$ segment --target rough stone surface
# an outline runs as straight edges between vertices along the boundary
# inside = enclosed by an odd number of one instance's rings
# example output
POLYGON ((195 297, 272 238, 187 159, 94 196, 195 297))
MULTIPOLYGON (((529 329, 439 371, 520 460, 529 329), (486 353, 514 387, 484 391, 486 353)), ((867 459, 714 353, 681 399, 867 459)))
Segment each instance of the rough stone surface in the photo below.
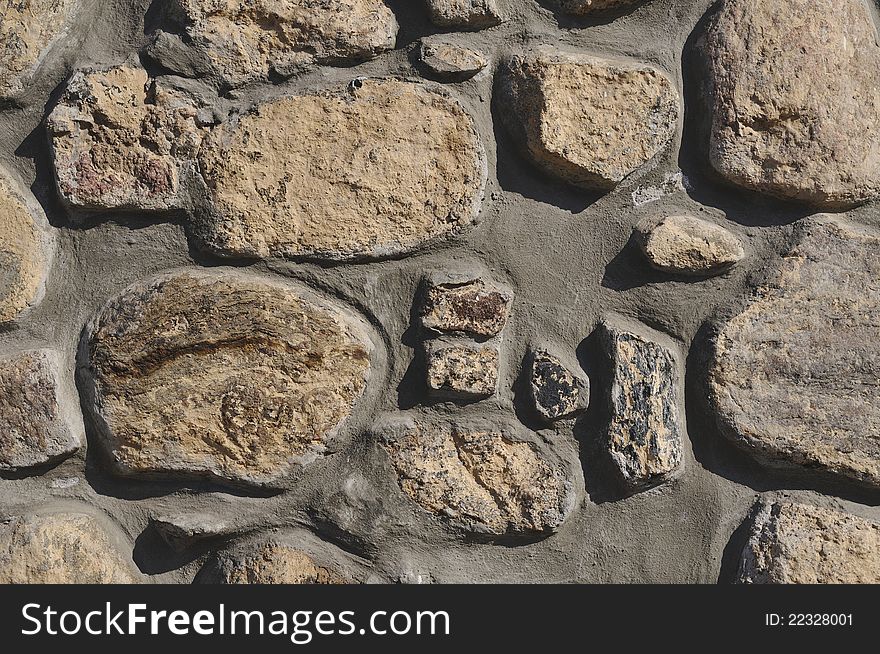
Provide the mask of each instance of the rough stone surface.
POLYGON ((773 503, 763 505, 756 516, 749 540, 743 552, 739 572, 739 582, 744 583, 777 584, 857 584, 861 583, 880 584, 880 523, 837 511, 802 504, 773 503))
POLYGON ((344 64, 368 60, 394 47, 398 28, 394 15, 383 0, 265 0, 170 0, 173 15, 184 24, 187 37, 210 61, 213 68, 225 85, 234 87, 275 74, 288 76, 311 64, 344 64))
POLYGON ((437 78, 450 81, 463 81, 469 79, 486 68, 489 64, 489 60, 486 55, 479 51, 445 39, 437 38, 426 38, 422 40, 419 52, 420 62, 437 78))
POLYGON ((502 331, 508 320, 512 298, 512 292, 492 282, 479 277, 464 276, 453 278, 449 276, 436 275, 424 281, 424 295, 419 314, 422 328, 439 333, 465 335, 483 339, 498 336, 502 331))
POLYGON ((646 0, 555 0, 557 5, 564 11, 569 14, 576 16, 585 16, 596 13, 619 10, 634 6, 646 0))
POLYGON ((426 0, 431 21, 439 27, 446 27, 479 30, 500 24, 504 18, 499 7, 499 0, 426 0))
POLYGON ((232 584, 343 584, 352 582, 334 570, 320 565, 310 556, 302 551, 281 543, 271 541, 261 544, 243 554, 221 553, 215 560, 208 563, 204 572, 199 581, 207 583, 232 584))
POLYGON ((0 522, 0 584, 125 584, 138 583, 140 579, 128 554, 123 555, 114 540, 95 518, 82 512, 55 513, 18 516, 0 522))
POLYGON ((199 541, 230 535, 235 532, 234 528, 218 515, 198 512, 200 513, 182 513, 155 517, 150 521, 153 526, 170 547, 176 550, 181 551, 199 541))
POLYGON ((77 71, 69 81, 63 95, 47 120, 57 186, 63 201, 72 207, 95 211, 117 209, 160 211, 182 207, 181 176, 184 167, 192 162, 204 134, 200 126, 199 108, 183 92, 150 80, 143 69, 125 66, 101 70, 77 71))
POLYGON ((709 373, 709 390, 723 433, 758 457, 772 463, 822 470, 880 487, 880 409, 877 404, 880 357, 876 326, 880 323, 880 235, 875 231, 826 216, 801 222, 793 242, 779 264, 771 267, 743 310, 719 328, 715 339, 709 373))
POLYGON ((563 466, 546 457, 535 445, 514 439, 494 422, 492 427, 449 425, 431 425, 404 418, 384 425, 380 432, 381 441, 397 473, 400 488, 422 508, 447 520, 466 531, 494 535, 552 532, 563 523, 573 508, 574 500, 572 488, 563 466))
POLYGON ((51 48, 52 44, 62 36, 66 29, 66 23, 77 7, 78 0, 10 0, 0 5, 0 100, 14 99, 23 92, 37 70, 44 56, 51 48))
POLYGON ((682 458, 683 429, 678 405, 679 367, 672 351, 659 343, 627 329, 606 322, 601 325, 602 338, 611 363, 610 385, 607 392, 611 419, 607 430, 608 446, 613 461, 625 483, 635 488, 651 486, 664 481, 679 469, 682 458))
POLYGON ((74 424, 69 412, 78 411, 78 406, 62 406, 65 399, 59 387, 62 360, 57 352, 46 350, 36 350, 0 358, 0 470, 16 470, 43 465, 60 460, 76 452, 81 446, 81 427, 74 424))
POLYGON ((225 481, 257 485, 274 483, 296 463, 305 463, 316 456, 345 419, 364 389, 372 348, 362 326, 340 309, 299 289, 238 274, 189 271, 163 275, 133 285, 103 308, 87 329, 82 365, 87 402, 98 423, 101 441, 109 452, 118 473, 130 475, 206 476, 225 481))
POLYGON ((51 239, 45 231, 35 220, 35 213, 12 181, 0 172, 0 325, 13 321, 42 299, 46 277, 48 272, 51 244, 51 239))
POLYGON ((612 60, 542 49, 509 58, 502 63, 499 101, 505 109, 499 113, 514 139, 527 156, 541 169, 572 184, 589 189, 610 190, 626 177, 670 145, 675 137, 680 110, 678 92, 665 73, 639 62, 612 60))
POLYGON ((669 216, 656 223, 642 224, 636 231, 636 239, 644 254, 652 266, 662 271, 678 274, 698 276, 708 276, 722 273, 744 258, 745 254, 742 242, 729 231, 715 224, 690 216, 669 216))
POLYGON ((709 69, 712 119, 709 153, 712 167, 730 182, 749 189, 826 208, 848 207, 877 197, 880 192, 880 56, 870 13, 864 0, 724 0, 704 39, 703 48, 709 69))
POLYGON ((500 356, 498 347, 493 344, 476 344, 465 342, 430 341, 426 344, 427 376, 427 385, 430 392, 440 397, 468 399, 481 399, 495 395, 498 382, 498 371, 500 356))
POLYGON ((195 230, 206 246, 221 254, 237 256, 317 257, 342 260, 383 257, 408 252, 429 241, 457 233, 474 221, 482 198, 486 175, 483 149, 471 118, 460 104, 441 91, 418 83, 394 79, 357 79, 345 89, 278 99, 219 127, 206 140, 198 161, 208 185, 210 209, 195 230))
POLYGON ((552 421, 573 417, 586 409, 589 403, 590 387, 588 378, 581 373, 573 372, 555 355, 544 349, 538 349, 530 354, 528 368, 530 396, 534 410, 545 420, 552 421))

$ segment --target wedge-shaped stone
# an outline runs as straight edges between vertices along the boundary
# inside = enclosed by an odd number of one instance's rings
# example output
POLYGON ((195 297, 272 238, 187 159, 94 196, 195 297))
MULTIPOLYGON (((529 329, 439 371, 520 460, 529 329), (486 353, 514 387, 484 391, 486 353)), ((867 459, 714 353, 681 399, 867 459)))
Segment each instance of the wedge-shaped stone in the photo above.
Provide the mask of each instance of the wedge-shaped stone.
POLYGON ((283 543, 272 541, 266 541, 246 550, 234 552, 223 552, 217 555, 205 565, 203 572, 199 576, 199 582, 204 583, 233 584, 337 584, 354 583, 337 570, 319 564, 307 553, 283 543))
POLYGON ((558 356, 543 348, 534 349, 528 356, 526 369, 532 407, 541 418, 551 422, 572 417, 584 411, 589 404, 590 386, 589 379, 577 369, 572 370, 573 366, 567 366, 558 356))

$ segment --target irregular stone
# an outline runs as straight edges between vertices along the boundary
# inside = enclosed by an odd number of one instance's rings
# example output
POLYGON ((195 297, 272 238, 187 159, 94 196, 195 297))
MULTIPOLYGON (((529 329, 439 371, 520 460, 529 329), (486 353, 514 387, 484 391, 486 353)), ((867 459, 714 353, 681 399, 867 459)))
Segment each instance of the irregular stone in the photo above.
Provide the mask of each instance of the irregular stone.
POLYGON ((643 224, 635 230, 636 240, 651 265, 661 271, 678 274, 700 276, 709 276, 722 273, 744 258, 745 254, 742 243, 734 234, 723 228, 712 223, 690 216, 672 216, 662 219, 659 223, 643 224))
POLYGON ((488 57, 481 52, 458 44, 448 40, 436 38, 430 39, 426 38, 422 40, 419 55, 420 60, 430 73, 440 79, 452 81, 463 81, 469 79, 487 67, 489 63, 488 57))
POLYGON ((170 0, 171 15, 184 25, 188 40, 209 59, 215 71, 226 86, 234 87, 275 74, 287 77, 312 64, 346 64, 365 61, 394 48, 398 27, 394 14, 383 0, 259 0, 170 0))
POLYGON ((596 13, 618 10, 637 5, 645 0, 556 0, 557 5, 565 12, 571 15, 578 16, 585 16, 596 13))
POLYGON ((86 405, 94 413, 100 442, 108 449, 118 474, 184 477, 204 476, 227 482, 260 485, 273 485, 294 466, 314 459, 348 416, 365 387, 372 347, 364 327, 348 312, 299 288, 234 273, 188 271, 162 275, 136 283, 106 305, 86 329, 81 375, 86 405))
POLYGON ((678 405, 679 369, 675 354, 660 343, 629 330, 605 322, 601 326, 602 341, 611 360, 611 383, 608 390, 608 404, 611 416, 607 431, 608 447, 613 461, 625 483, 632 487, 643 488, 661 483, 675 473, 681 464, 683 435, 678 405))
POLYGON ((310 556, 302 551, 281 543, 270 541, 261 544, 243 554, 227 552, 223 552, 205 566, 204 573, 199 575, 199 581, 205 583, 234 584, 344 584, 353 582, 333 569, 320 565, 310 556))
POLYGON ((880 360, 877 326, 880 322, 880 232, 824 216, 799 222, 792 243, 777 265, 772 265, 742 310, 717 329, 708 374, 709 396, 716 411, 721 432, 766 463, 823 471, 880 487, 880 406, 877 401, 880 360))
POLYGON ((75 398, 65 398, 59 383, 62 368, 60 356, 56 352, 48 350, 35 350, 0 359, 0 470, 18 470, 53 463, 69 456, 82 446, 82 426, 75 423, 69 412, 79 408, 75 398), (68 399, 72 402, 68 408, 62 405, 68 399))
POLYGON ((476 344, 465 342, 430 341, 426 344, 427 376, 427 384, 430 392, 440 397, 468 399, 480 399, 492 396, 496 391, 498 381, 499 351, 494 344, 476 344))
POLYGON ((185 169, 190 168, 204 134, 200 121, 200 109, 188 95, 176 89, 149 79, 145 70, 128 66, 118 66, 109 69, 77 71, 70 80, 59 102, 50 115, 47 122, 57 187, 63 201, 73 207, 89 210, 123 209, 149 211, 163 211, 182 207, 181 182, 185 169))
POLYGON ((436 274, 425 280, 422 305, 419 311, 422 328, 439 333, 465 335, 479 338, 490 338, 500 334, 507 322, 513 297, 510 291, 480 277, 465 275, 460 276, 436 274))
POLYGON ((0 173, 0 324, 12 322, 42 299, 49 266, 52 239, 43 227, 35 221, 36 210, 32 211, 29 205, 37 203, 26 201, 24 195, 18 191, 18 185, 0 173))
POLYGON ((77 8, 78 0, 18 0, 14 2, 4 2, 0 8, 0 62, 0 100, 9 100, 20 96, 27 87, 52 45, 65 34, 69 18, 77 8))
POLYGON ((880 584, 880 524, 838 511, 800 504, 784 503, 763 504, 756 517, 749 540, 743 551, 739 572, 739 583, 782 584, 880 584))
POLYGON ((572 417, 584 411, 588 407, 590 390, 589 380, 585 375, 573 372, 556 356, 543 349, 537 349, 529 355, 528 373, 530 396, 534 410, 545 420, 554 421, 572 417))
POLYGON ((498 100, 505 109, 500 115, 517 145, 540 169, 571 184, 592 190, 610 190, 627 176, 669 146, 675 137, 680 109, 678 92, 665 74, 645 64, 543 50, 538 50, 508 58, 502 65, 498 100))
POLYGON ((225 536, 235 533, 235 529, 220 517, 210 513, 178 513, 180 514, 165 515, 152 518, 151 523, 156 530, 170 547, 178 551, 182 551, 199 541, 225 536))
POLYGON ((0 522, 0 584, 124 584, 139 583, 141 578, 134 568, 129 554, 123 555, 116 543, 117 539, 112 536, 90 515, 72 512, 17 516, 0 522))
POLYGON ((498 5, 498 0, 427 0, 430 18, 432 23, 437 26, 476 30, 483 29, 502 23, 503 17, 498 5))
POLYGON ((346 89, 277 99, 216 128, 205 142, 198 161, 208 186, 209 209, 193 227, 203 245, 222 255, 260 257, 314 257, 341 260, 386 257, 408 252, 432 240, 453 235, 474 222, 481 202, 486 179, 485 155, 473 122, 462 106, 440 89, 396 79, 357 79, 346 89))
POLYGON ((519 533, 549 533, 559 527, 573 510, 575 500, 573 488, 564 465, 543 452, 534 444, 514 439, 507 428, 499 428, 496 420, 491 426, 447 424, 433 425, 416 421, 408 417, 378 428, 382 443, 397 474, 400 488, 422 508, 467 531, 498 536, 519 533))
POLYGON ((880 58, 874 25, 866 4, 861 0, 724 0, 702 41, 702 56, 708 64, 711 123, 709 158, 714 169, 729 182, 756 191, 825 208, 847 208, 880 196, 880 58))

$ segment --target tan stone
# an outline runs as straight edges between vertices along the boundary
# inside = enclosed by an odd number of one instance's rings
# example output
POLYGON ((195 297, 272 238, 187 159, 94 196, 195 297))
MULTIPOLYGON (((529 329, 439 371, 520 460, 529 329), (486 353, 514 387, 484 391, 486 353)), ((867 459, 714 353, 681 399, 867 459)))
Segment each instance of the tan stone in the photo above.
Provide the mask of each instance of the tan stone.
POLYGON ((150 80, 143 69, 126 66, 105 69, 79 71, 71 78, 58 104, 49 116, 47 123, 57 185, 62 199, 71 206, 89 210, 126 209, 159 211, 180 208, 184 203, 181 198, 181 171, 187 161, 191 164, 204 133, 198 124, 198 108, 184 93, 150 80))
POLYGON ((423 38, 419 53, 420 61, 433 75, 442 80, 457 81, 463 81, 472 77, 487 67, 489 63, 487 56, 481 52, 446 39, 436 38, 423 38))
POLYGON ((636 5, 645 0, 556 0, 558 6, 564 11, 569 14, 577 16, 585 16, 596 13, 625 9, 636 5))
MULTIPOLYGON (((52 239, 41 225, 35 221, 36 210, 31 210, 31 205, 37 206, 35 201, 29 202, 18 189, 18 185, 0 172, 0 324, 11 322, 39 302, 43 295, 49 262, 52 239)), ((43 216, 40 222, 46 222, 43 216)))
POLYGON ((90 515, 74 512, 59 512, 14 517, 0 522, 0 584, 121 584, 140 583, 141 577, 135 570, 129 554, 124 555, 119 549, 114 538, 90 515))
POLYGON ((725 0, 703 39, 702 52, 708 66, 712 117, 709 157, 713 168, 730 182, 749 189, 825 208, 846 208, 880 196, 880 54, 870 13, 863 0, 725 0))
POLYGON ((756 516, 749 540, 743 552, 739 572, 739 582, 744 583, 783 584, 880 584, 880 524, 838 511, 809 505, 784 503, 763 504, 756 516))
POLYGON ((478 30, 490 27, 500 24, 503 19, 499 6, 499 0, 426 0, 431 21, 439 27, 449 27, 478 30))
POLYGON ((77 7, 78 0, 17 0, 4 2, 0 6, 0 99, 14 99, 24 91, 39 67, 44 57, 54 43, 64 35, 69 18, 77 7))
POLYGON ((650 223, 639 226, 636 230, 636 240, 651 265, 662 271, 685 275, 706 276, 722 273, 744 258, 745 254, 742 242, 729 231, 715 224, 690 216, 669 216, 656 223, 650 223))
POLYGON ((510 291, 488 280, 475 276, 452 276, 437 275, 424 281, 424 295, 419 313, 422 328, 439 333, 465 335, 483 339, 499 336, 507 322, 513 297, 510 291))
POLYGON ((394 48, 398 27, 395 17, 383 0, 256 0, 172 0, 183 14, 188 37, 210 60, 215 70, 228 86, 238 86, 257 79, 266 79, 273 73, 287 76, 312 63, 325 64, 349 63, 371 59, 383 52, 394 48))
POLYGON ((353 583, 336 570, 317 564, 311 556, 302 551, 281 543, 271 541, 259 545, 241 555, 226 553, 219 555, 215 561, 209 563, 204 577, 199 580, 208 583, 233 584, 342 584, 353 583))
POLYGON ((70 456, 82 446, 82 427, 72 419, 70 412, 79 410, 75 398, 66 398, 60 387, 61 361, 58 353, 48 350, 33 350, 0 359, 0 470, 17 470, 51 463, 70 456), (73 404, 63 406, 68 400, 73 404))
POLYGON ((880 375, 880 344, 877 339, 880 322, 880 232, 826 216, 799 222, 792 242, 779 261, 774 261, 742 308, 729 320, 717 328, 709 370, 708 389, 722 432, 756 457, 773 464, 820 470, 880 487, 880 406, 877 401, 880 375))
POLYGON ((495 344, 477 344, 466 342, 429 341, 426 345, 427 373, 427 383, 430 393, 443 397, 470 399, 479 399, 494 395, 498 384, 500 352, 495 344))
POLYGON ((87 405, 95 415, 101 439, 120 474, 189 477, 205 476, 228 482, 261 485, 274 483, 295 465, 307 463, 323 451, 325 442, 335 434, 364 390, 372 348, 365 327, 351 314, 301 288, 230 272, 187 271, 163 275, 134 284, 104 307, 88 327, 85 342, 87 360, 82 362, 87 405))
POLYGON ((650 66, 635 62, 609 60, 586 55, 569 54, 543 49, 511 57, 502 64, 499 102, 504 108, 500 116, 520 148, 541 169, 572 184, 589 189, 609 190, 672 143, 676 133, 680 110, 678 92, 665 74, 650 66))
POLYGON ((358 79, 346 89, 277 99, 216 128, 205 142, 198 162, 208 186, 209 210, 195 222, 195 233, 207 247, 223 255, 254 256, 316 257, 341 260, 384 257, 408 252, 427 242, 456 234, 476 219, 486 179, 484 153, 472 120, 461 105, 443 92, 421 84, 395 79, 358 79))
POLYGON ((379 430, 381 441, 397 473, 400 488, 422 508, 468 531, 491 534, 552 532, 564 522, 574 507, 574 494, 564 466, 550 458, 531 443, 515 440, 494 421, 492 426, 432 425, 405 418, 382 426, 379 430))

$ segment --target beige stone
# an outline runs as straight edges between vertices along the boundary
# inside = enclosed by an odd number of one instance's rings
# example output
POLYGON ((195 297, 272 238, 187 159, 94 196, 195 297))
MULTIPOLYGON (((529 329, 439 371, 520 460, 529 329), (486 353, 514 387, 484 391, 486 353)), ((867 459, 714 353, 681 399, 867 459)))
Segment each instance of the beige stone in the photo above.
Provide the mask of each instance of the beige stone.
POLYGON ((454 235, 475 221, 486 180, 484 153, 472 119, 458 102, 440 90, 417 83, 395 79, 357 79, 345 89, 276 99, 215 129, 205 142, 198 161, 208 187, 209 210, 196 221, 194 232, 207 247, 223 255, 258 257, 314 257, 341 260, 385 257, 411 251, 429 241, 454 235))
POLYGON ((504 328, 508 320, 513 296, 510 291, 486 279, 475 276, 462 276, 452 279, 442 275, 437 275, 424 281, 424 295, 419 312, 422 328, 438 333, 464 335, 483 339, 498 336, 504 328))
POLYGON ((463 81, 469 79, 487 67, 489 63, 487 56, 479 51, 446 39, 436 37, 423 39, 421 45, 419 53, 420 61, 433 75, 442 80, 457 81, 463 81))
POLYGON ((439 516, 468 531, 495 535, 552 532, 561 525, 573 509, 574 495, 564 465, 552 460, 533 444, 517 440, 493 423, 493 427, 451 425, 447 424, 433 425, 405 418, 382 426, 379 430, 383 445, 397 473, 400 488, 423 509, 439 516))
POLYGON ((837 511, 808 505, 781 502, 761 505, 753 524, 750 538, 743 552, 739 572, 739 581, 743 583, 784 584, 880 584, 880 523, 837 511))
POLYGON ((383 0, 256 0, 172 0, 183 14, 188 37, 210 60, 215 70, 227 86, 238 86, 257 79, 266 79, 273 73, 285 76, 313 63, 334 64, 365 61, 394 48, 398 27, 395 17, 383 0))
POLYGON ((76 452, 82 446, 82 427, 70 414, 79 409, 75 399, 66 397, 66 393, 60 388, 61 360, 59 353, 48 350, 34 350, 0 358, 0 470, 18 470, 55 462, 76 452))
POLYGON ((16 516, 0 522, 0 584, 128 584, 142 582, 127 552, 124 556, 117 543, 118 538, 113 538, 93 516, 76 512, 57 512, 16 516))
POLYGON ((0 6, 0 99, 12 99, 22 94, 38 69, 44 57, 56 41, 64 35, 70 18, 78 4, 78 0, 17 0, 4 2, 0 6))
POLYGON ((270 541, 258 545, 242 554, 223 553, 214 561, 208 563, 204 577, 199 580, 208 583, 233 584, 342 584, 354 583, 334 569, 320 565, 308 554, 286 544, 270 541))
POLYGON ((49 266, 52 238, 41 223, 46 221, 42 216, 39 224, 36 220, 36 202, 26 200, 24 194, 17 189, 19 185, 0 173, 0 325, 14 320, 42 299, 49 266))
POLYGON ((610 190, 627 176, 671 145, 676 134, 680 109, 678 92, 666 74, 650 66, 635 62, 619 61, 543 49, 508 58, 502 65, 499 102, 504 108, 499 115, 520 148, 541 169, 572 184, 589 189, 610 190))
POLYGON ((499 0, 426 0, 431 21, 439 27, 459 28, 476 30, 490 27, 500 24, 503 18, 499 5, 499 0))
POLYGON ((742 242, 729 231, 715 224, 690 216, 669 216, 656 223, 652 222, 639 226, 636 230, 636 239, 644 254, 652 266, 662 271, 684 275, 707 276, 722 273, 744 258, 745 254, 742 242))
POLYGON ((47 123, 57 185, 62 199, 73 207, 89 210, 128 209, 150 211, 170 210, 184 206, 181 196, 181 171, 188 161, 190 166, 204 134, 198 123, 199 108, 184 93, 151 80, 143 69, 119 65, 109 69, 79 71, 71 78, 58 104, 49 116, 47 123))
POLYGON ((708 65, 712 118, 709 155, 712 166, 723 177, 740 187, 825 208, 847 208, 875 198, 880 194, 880 54, 870 13, 864 0, 725 0, 703 39, 702 54, 708 65))
POLYGON ((370 365, 371 341, 360 321, 339 307, 300 288, 230 272, 220 273, 193 270, 167 274, 134 284, 107 304, 88 327, 85 341, 84 384, 87 404, 97 420, 100 438, 120 474, 183 477, 205 476, 233 483, 272 485, 296 464, 304 464, 317 456, 347 417, 363 391, 370 365))
POLYGON ((645 0, 556 0, 558 6, 564 11, 569 14, 577 16, 585 16, 596 13, 612 11, 624 9, 635 6, 645 0))
POLYGON ((426 345, 427 375, 427 385, 430 392, 441 397, 469 399, 480 399, 495 395, 498 382, 498 371, 500 355, 498 347, 493 344, 478 344, 466 342, 429 341, 426 345))
POLYGON ((880 373, 880 344, 877 339, 880 322, 880 232, 826 216, 805 220, 796 227, 792 242, 779 261, 772 263, 752 295, 733 317, 717 328, 708 378, 709 392, 723 434, 767 463, 819 470, 880 487, 880 407, 877 402, 880 373))

